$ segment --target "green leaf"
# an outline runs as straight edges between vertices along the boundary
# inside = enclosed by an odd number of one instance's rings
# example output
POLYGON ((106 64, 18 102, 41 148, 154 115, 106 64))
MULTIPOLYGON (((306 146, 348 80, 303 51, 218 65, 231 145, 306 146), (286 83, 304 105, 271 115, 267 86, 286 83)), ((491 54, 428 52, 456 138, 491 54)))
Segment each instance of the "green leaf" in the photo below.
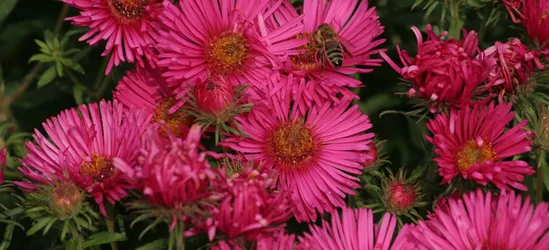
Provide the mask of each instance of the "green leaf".
POLYGON ((45 41, 49 48, 56 48, 55 43, 55 39, 56 37, 52 31, 48 30, 47 29, 44 33, 44 35, 45 41))
POLYGON ((57 60, 56 63, 55 68, 57 72, 57 73, 61 78, 63 75, 63 68, 62 64, 60 60, 57 60))
POLYGON ((83 100, 83 87, 79 84, 77 84, 73 86, 73 95, 75 100, 78 105, 80 105, 84 103, 83 100))
POLYGON ((152 242, 146 244, 136 249, 137 250, 153 250, 166 249, 168 246, 168 239, 159 239, 152 242))
POLYGON ((81 236, 78 236, 80 237, 70 239, 70 240, 65 243, 65 250, 83 250, 84 248, 83 244, 83 240, 81 236))
POLYGON ((438 6, 439 2, 435 2, 430 6, 429 7, 425 13, 424 18, 424 19, 428 19, 428 18, 435 9, 438 6))
POLYGON ((89 237, 87 241, 85 241, 83 245, 85 248, 89 247, 94 246, 111 243, 113 242, 126 240, 126 239, 125 235, 119 233, 111 232, 100 232, 89 237))
POLYGON ((543 164, 540 169, 546 189, 549 191, 549 166, 547 164, 543 164))
POLYGON ((51 62, 55 60, 49 55, 45 54, 36 54, 29 59, 29 63, 34 61, 45 62, 51 62))
POLYGON ((8 224, 4 229, 4 234, 2 242, 0 244, 0 250, 7 250, 10 245, 13 234, 14 229, 14 225, 12 224, 8 224))
POLYGON ((46 217, 42 217, 44 218, 40 218, 35 225, 28 230, 26 234, 28 236, 32 235, 38 231, 43 228, 53 219, 55 219, 56 218, 46 217))
POLYGON ((411 6, 411 10, 412 10, 418 6, 422 3, 423 3, 424 0, 416 0, 412 7, 411 6))
POLYGON ((37 86, 39 88, 41 88, 54 80, 56 76, 56 70, 54 66, 52 66, 42 74, 42 75, 38 81, 37 86))
POLYGON ((67 58, 61 58, 61 61, 63 65, 72 69, 73 70, 82 74, 85 74, 84 70, 80 64, 79 64, 75 61, 71 59, 67 58))
POLYGON ((12 12, 16 5, 18 1, 19 0, 1 0, 0 3, 0 24, 4 23, 3 22, 11 12, 12 12))

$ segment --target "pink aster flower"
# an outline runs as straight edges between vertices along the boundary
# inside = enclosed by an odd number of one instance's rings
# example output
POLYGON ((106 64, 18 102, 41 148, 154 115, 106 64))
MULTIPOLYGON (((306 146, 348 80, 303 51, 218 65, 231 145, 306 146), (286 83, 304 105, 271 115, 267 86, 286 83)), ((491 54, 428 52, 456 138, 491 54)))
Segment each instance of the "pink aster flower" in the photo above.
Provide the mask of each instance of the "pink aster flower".
POLYGON ((464 195, 463 199, 449 199, 446 204, 439 205, 426 221, 420 221, 418 226, 405 225, 407 233, 402 236, 406 242, 400 249, 404 250, 419 249, 450 249, 454 250, 469 249, 489 249, 508 250, 521 249, 538 250, 547 249, 549 242, 549 205, 544 202, 534 206, 528 197, 523 201, 521 196, 513 192, 500 194, 499 196, 493 195, 489 192, 485 194, 480 190, 464 195))
POLYGON ((157 69, 146 68, 137 66, 136 69, 127 71, 125 76, 121 79, 113 94, 114 98, 128 108, 143 108, 148 115, 152 115, 152 123, 164 123, 169 130, 176 135, 184 135, 193 123, 195 119, 187 113, 183 108, 184 100, 177 95, 175 90, 167 84, 157 69))
MULTIPOLYGON (((368 73, 372 71, 372 67, 381 65, 382 59, 372 59, 371 57, 381 51, 377 47, 386 40, 378 37, 383 33, 384 29, 379 20, 375 7, 370 7, 367 1, 352 0, 348 1, 305 0, 303 7, 304 25, 302 29, 297 31, 297 36, 306 38, 309 42, 301 47, 302 51, 300 54, 291 56, 285 61, 284 70, 289 75, 288 82, 284 87, 292 89, 294 99, 298 99, 298 94, 302 97, 299 105, 309 107, 315 103, 319 104, 326 100, 338 100, 338 94, 348 97, 359 97, 346 87, 356 88, 362 86, 362 81, 349 76, 356 73, 368 73), (339 47, 342 54, 342 61, 334 59, 335 64, 329 60, 323 50, 318 48, 324 45, 314 38, 315 31, 322 31, 322 36, 328 44, 324 48, 329 49, 339 47)), ((298 15, 295 9, 291 4, 284 2, 282 6, 273 14, 273 18, 268 23, 268 28, 277 29, 280 25, 285 25, 298 15)))
POLYGON ((439 173, 443 178, 442 183, 450 183, 456 176, 461 176, 466 179, 471 179, 477 183, 484 185, 491 183, 502 189, 506 189, 510 186, 522 190, 527 190, 526 186, 521 183, 526 175, 532 175, 535 171, 526 161, 508 159, 529 151, 532 144, 531 138, 532 132, 525 129, 528 121, 524 120, 510 129, 506 129, 508 123, 512 122, 515 116, 511 111, 512 104, 503 104, 495 105, 491 102, 490 106, 458 109, 452 109, 449 116, 445 114, 440 114, 428 122, 427 126, 434 136, 425 136, 435 147, 435 153, 439 156, 433 160, 439 164, 439 173))
POLYGON ((7 148, 4 148, 0 150, 0 184, 2 184, 4 182, 5 174, 4 172, 5 170, 7 158, 7 148))
POLYGON ((105 73, 108 74, 111 70, 113 66, 117 66, 122 62, 128 61, 132 63, 144 56, 148 58, 154 58, 152 47, 157 37, 160 26, 156 21, 157 16, 162 12, 162 5, 160 0, 60 0, 80 10, 80 15, 67 18, 73 24, 79 26, 90 27, 90 30, 79 39, 81 41, 87 41, 88 44, 95 45, 104 39, 106 42, 106 48, 102 55, 103 56, 111 55, 105 73))
POLYGON ((214 223, 214 230, 209 231, 210 239, 213 239, 213 234, 222 235, 217 247, 211 249, 225 249, 223 245, 237 245, 243 247, 237 242, 247 241, 254 242, 260 237, 273 234, 284 228, 285 222, 291 218, 291 205, 288 191, 278 192, 274 192, 273 186, 275 181, 269 170, 260 166, 255 169, 253 165, 249 165, 244 169, 240 170, 227 175, 226 166, 220 170, 220 182, 217 191, 222 197, 219 206, 211 210, 214 223))
POLYGON ((216 177, 206 158, 206 153, 198 151, 201 135, 201 128, 197 125, 193 125, 185 138, 174 137, 170 132, 166 137, 155 128, 150 128, 143 138, 143 144, 137 161, 132 165, 120 158, 114 158, 114 166, 126 175, 130 184, 137 190, 143 193, 144 197, 151 206, 158 206, 173 211, 170 230, 173 230, 179 221, 185 221, 191 206, 197 206, 200 201, 209 199, 211 195, 210 189, 211 181, 216 177))
MULTIPOLYGON (((32 182, 40 184, 50 184, 54 181, 69 178, 76 184, 93 196, 98 204, 102 213, 106 215, 104 204, 104 199, 113 204, 127 195, 126 191, 131 187, 121 172, 116 170, 112 162, 113 158, 119 158, 131 165, 135 162, 141 145, 140 138, 149 121, 148 116, 141 110, 125 111, 119 102, 107 102, 103 100, 99 103, 82 105, 77 109, 70 109, 63 111, 57 116, 46 121, 43 125, 45 130, 51 141, 35 129, 34 142, 27 142, 26 146, 29 153, 21 159, 23 166, 19 170, 32 182)), ((33 190, 37 184, 25 182, 17 182, 20 187, 33 190)))
POLYGON ((532 40, 539 46, 543 48, 549 48, 549 19, 547 19, 549 11, 549 1, 545 0, 503 0, 514 22, 518 23, 522 23, 522 25, 532 40))
POLYGON ((536 68, 540 69, 544 69, 544 68, 539 59, 539 51, 533 51, 516 38, 511 39, 508 43, 496 42, 494 46, 488 48, 485 52, 487 56, 492 56, 496 59, 497 63, 489 77, 490 85, 497 90, 505 90, 505 93, 513 94, 518 86, 527 84, 530 74, 532 74, 536 68))
POLYGON ((398 54, 405 67, 398 67, 385 53, 381 53, 383 57, 390 65, 396 71, 405 79, 411 82, 411 87, 408 92, 409 98, 416 97, 422 101, 427 102, 432 109, 441 104, 459 107, 473 103, 472 98, 480 98, 486 103, 490 99, 478 97, 490 86, 479 87, 487 78, 495 62, 492 58, 485 57, 483 53, 477 54, 479 50, 477 33, 473 31, 465 32, 462 40, 450 39, 442 41, 442 37, 448 35, 445 31, 441 36, 434 33, 431 26, 427 25, 428 40, 424 42, 420 30, 416 27, 411 27, 418 42, 417 55, 413 58, 405 51, 397 47, 398 54))
POLYGON ((271 235, 269 235, 260 237, 257 241, 257 250, 294 250, 296 244, 295 240, 296 236, 292 234, 286 234, 283 229, 271 235))
POLYGON ((204 0, 181 0, 177 6, 167 2, 163 3, 166 9, 160 20, 168 27, 166 31, 162 31, 158 46, 162 51, 159 56, 159 65, 168 69, 165 74, 171 81, 184 80, 194 83, 205 81, 208 77, 222 76, 227 77, 228 81, 235 85, 242 83, 258 86, 263 85, 263 79, 271 73, 273 69, 281 67, 278 58, 297 53, 294 49, 304 43, 285 33, 287 29, 301 26, 299 18, 267 36, 264 20, 269 17, 278 6, 274 1, 266 0, 204 0))
POLYGON ((377 225, 374 221, 372 210, 364 208, 360 209, 344 208, 341 217, 334 213, 331 219, 331 226, 327 221, 323 221, 322 226, 314 225, 310 225, 310 232, 299 238, 300 243, 297 248, 299 250, 330 250, 334 249, 357 250, 390 249, 392 239, 396 224, 396 217, 392 216, 388 213, 383 216, 381 224, 377 225))
POLYGON ((287 190, 292 192, 292 199, 294 203, 293 211, 298 221, 315 221, 317 215, 316 210, 321 213, 334 211, 336 207, 345 207, 344 198, 346 194, 354 194, 353 188, 359 188, 357 175, 361 173, 366 160, 373 157, 368 154, 373 140, 374 134, 367 131, 372 127, 367 116, 360 113, 357 104, 348 109, 350 100, 344 100, 339 104, 333 104, 330 100, 308 110, 306 114, 298 113, 296 106, 291 107, 288 91, 285 99, 279 99, 277 95, 273 95, 265 103, 257 105, 252 111, 237 118, 242 130, 248 137, 232 137, 224 140, 223 145, 244 154, 249 159, 260 161, 269 166, 273 166, 279 175, 278 189, 282 191, 287 190))

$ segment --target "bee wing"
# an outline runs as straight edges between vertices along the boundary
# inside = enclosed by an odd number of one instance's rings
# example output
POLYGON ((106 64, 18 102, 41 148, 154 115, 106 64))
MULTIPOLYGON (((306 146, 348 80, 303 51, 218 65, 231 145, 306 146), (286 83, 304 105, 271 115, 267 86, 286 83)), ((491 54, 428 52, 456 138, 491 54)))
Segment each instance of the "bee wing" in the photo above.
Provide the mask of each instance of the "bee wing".
POLYGON ((353 56, 349 50, 350 49, 354 49, 355 47, 351 42, 342 37, 338 36, 338 42, 339 42, 344 53, 351 57, 353 56))

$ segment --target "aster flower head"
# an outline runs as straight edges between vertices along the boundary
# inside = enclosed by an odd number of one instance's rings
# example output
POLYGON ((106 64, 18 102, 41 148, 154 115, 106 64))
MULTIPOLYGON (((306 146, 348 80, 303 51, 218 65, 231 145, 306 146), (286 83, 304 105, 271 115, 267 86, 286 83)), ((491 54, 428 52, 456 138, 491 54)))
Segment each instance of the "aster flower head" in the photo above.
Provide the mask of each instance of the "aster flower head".
POLYGON ((422 202, 423 196, 421 189, 418 183, 411 179, 406 178, 404 169, 400 169, 396 176, 389 170, 389 177, 382 177, 382 187, 383 193, 382 198, 385 209, 389 212, 395 215, 404 215, 414 220, 416 219, 413 215, 418 214, 414 211, 414 208, 423 206, 426 203, 422 202))
POLYGON ((126 175, 130 184, 142 194, 148 204, 136 206, 138 208, 147 207, 138 213, 150 213, 158 217, 162 217, 170 223, 170 228, 172 232, 179 223, 188 222, 188 217, 199 214, 198 210, 204 209, 204 206, 211 202, 210 186, 215 176, 206 158, 206 153, 198 151, 202 131, 198 125, 193 125, 185 139, 176 137, 168 131, 161 132, 153 126, 148 129, 143 139, 143 145, 135 165, 130 165, 118 158, 114 158, 114 166, 126 175))
POLYGON ((162 11, 162 5, 160 0, 62 0, 63 2, 72 6, 80 11, 79 15, 67 18, 73 24, 77 26, 90 27, 90 29, 87 33, 80 37, 79 41, 86 41, 91 45, 96 45, 102 40, 106 41, 106 46, 102 56, 110 56, 106 71, 106 75, 110 72, 113 66, 117 66, 122 62, 127 61, 131 63, 138 61, 144 56, 155 59, 152 49, 154 43, 158 36, 158 31, 160 28, 157 18, 162 11))
POLYGON ((372 210, 364 208, 360 209, 344 208, 341 217, 334 213, 330 224, 323 220, 322 226, 314 225, 310 225, 310 233, 305 233, 304 237, 299 237, 300 244, 297 246, 297 250, 305 250, 314 249, 323 250, 340 249, 355 250, 362 249, 366 250, 381 249, 385 250, 390 249, 396 224, 396 218, 388 213, 385 214, 380 224, 375 224, 372 210))
MULTIPOLYGON (((262 81, 273 69, 280 66, 277 57, 294 53, 293 49, 300 45, 286 36, 284 32, 287 27, 283 27, 276 33, 266 34, 264 20, 269 17, 278 6, 269 0, 219 0, 182 0, 177 6, 165 1, 164 5, 166 10, 160 19, 167 29, 161 32, 158 46, 162 51, 159 56, 159 65, 168 69, 165 74, 170 80, 174 81, 182 79, 191 82, 203 82, 209 77, 224 76, 234 85, 245 83, 255 86, 263 85, 262 81)), ((292 27, 302 25, 296 20, 287 25, 292 27)))
MULTIPOLYGON (((382 60, 370 58, 379 52, 378 46, 386 40, 378 37, 383 33, 384 29, 379 20, 375 7, 370 7, 368 1, 362 1, 354 0, 348 1, 304 0, 303 5, 303 29, 295 30, 297 38, 305 38, 308 42, 300 47, 301 53, 289 56, 285 61, 284 70, 292 81, 285 87, 293 89, 293 100, 298 99, 298 95, 302 97, 300 105, 308 107, 315 103, 320 103, 326 100, 337 100, 340 93, 344 96, 357 98, 359 97, 346 87, 356 88, 362 85, 361 81, 350 76, 351 74, 372 72, 372 67, 381 65, 382 60), (331 62, 326 51, 338 50, 342 57, 331 62)), ((276 28, 285 24, 298 15, 294 7, 287 3, 276 10, 267 26, 276 28)), ((334 58, 335 53, 330 53, 330 58, 334 58)))
POLYGON ((296 236, 292 234, 286 234, 283 229, 278 232, 276 232, 270 235, 261 236, 257 241, 257 250, 294 250, 296 244, 295 239, 296 241, 296 236))
POLYGON ((531 39, 538 46, 545 49, 549 48, 549 20, 547 16, 549 12, 549 1, 543 0, 503 0, 504 3, 512 18, 515 23, 521 23, 531 39))
POLYGON ((452 109, 449 114, 439 114, 432 120, 428 122, 427 127, 434 134, 425 138, 434 145, 437 156, 434 160, 439 166, 439 173, 443 178, 442 183, 448 183, 458 176, 472 180, 477 183, 484 185, 491 183, 501 189, 507 189, 511 187, 526 191, 526 186, 521 183, 526 175, 532 175, 535 171, 527 162, 520 160, 512 160, 507 158, 516 156, 531 150, 532 140, 531 142, 532 132, 525 129, 528 121, 524 120, 510 129, 506 129, 508 123, 514 120, 515 115, 511 111, 512 104, 500 104, 496 105, 492 103, 485 107, 480 107, 457 109, 452 109))
POLYGON ((440 35, 435 34, 431 25, 427 25, 428 40, 424 41, 420 31, 417 27, 412 27, 418 43, 417 54, 413 59, 406 50, 401 50, 397 45, 397 52, 404 67, 400 67, 389 58, 385 53, 381 53, 383 57, 395 71, 411 84, 407 94, 411 98, 416 98, 425 103, 435 112, 439 106, 449 106, 462 107, 471 103, 477 103, 473 98, 480 98, 485 103, 490 99, 479 96, 489 87, 479 87, 487 78, 495 62, 492 58, 486 57, 483 53, 477 54, 479 50, 477 33, 473 31, 468 32, 464 31, 464 37, 460 40, 452 38, 447 40, 441 38, 447 35, 446 31, 440 35))
MULTIPOLYGON (((273 176, 269 170, 262 165, 248 165, 248 167, 228 175, 225 167, 220 169, 220 183, 218 184, 217 191, 222 197, 218 207, 213 208, 211 212, 215 226, 213 231, 209 231, 212 240, 214 232, 220 239, 218 245, 222 246, 225 244, 243 246, 254 243, 260 237, 271 235, 284 228, 285 222, 291 218, 291 203, 288 191, 276 192, 272 189, 274 182, 273 176)), ((218 249, 225 249, 221 247, 218 249)))
POLYGON ((529 78, 536 68, 539 69, 544 69, 544 68, 539 59, 539 52, 532 50, 525 45, 517 38, 514 38, 506 43, 496 42, 495 45, 485 50, 486 55, 494 57, 497 63, 490 74, 489 79, 490 84, 494 90, 499 91, 504 90, 505 93, 512 94, 516 92, 518 88, 528 84, 529 78))
POLYGON ((7 148, 4 148, 0 150, 0 185, 4 182, 5 174, 5 168, 7 164, 7 148))
POLYGON ((106 216, 106 211, 104 207, 104 199, 113 204, 127 195, 126 190, 131 188, 124 175, 113 166, 113 158, 118 158, 133 166, 141 145, 140 138, 149 121, 149 117, 141 110, 125 110, 119 102, 102 101, 98 103, 94 103, 63 111, 57 116, 50 119, 42 124, 51 141, 35 129, 34 142, 27 142, 26 147, 29 153, 21 159, 23 166, 19 170, 33 183, 25 182, 17 182, 18 185, 26 189, 32 190, 36 188, 36 184, 48 185, 55 180, 63 180, 68 178, 78 186, 92 195, 99 206, 102 213, 106 216))
POLYGON ((179 96, 176 89, 168 84, 162 76, 160 70, 147 67, 142 67, 138 66, 134 69, 127 71, 125 76, 121 79, 113 94, 114 98, 130 110, 135 108, 144 109, 145 113, 152 116, 152 123, 163 123, 168 128, 170 132, 178 136, 180 135, 184 136, 186 132, 194 122, 195 118, 186 111, 184 103, 184 99, 179 96))
POLYGON ((541 250, 546 249, 549 242, 549 205, 543 202, 534 207, 529 197, 523 200, 521 196, 512 192, 495 195, 489 192, 485 194, 480 189, 475 192, 468 193, 461 199, 450 199, 444 204, 437 206, 427 221, 420 221, 417 226, 408 225, 402 237, 406 243, 400 249, 406 250, 411 249, 494 249, 500 250, 523 249, 541 250))
POLYGON ((345 206, 344 198, 346 194, 354 194, 353 188, 359 188, 357 175, 362 173, 363 165, 368 158, 366 156, 371 146, 374 134, 367 131, 372 127, 367 116, 361 114, 356 105, 348 109, 350 99, 336 105, 330 101, 325 102, 308 110, 306 114, 299 113, 295 105, 290 105, 289 92, 284 99, 279 99, 279 95, 273 95, 262 104, 254 107, 251 112, 237 117, 239 123, 246 138, 236 136, 225 139, 221 144, 243 154, 249 159, 260 161, 267 165, 272 166, 279 175, 278 189, 282 191, 287 190, 291 191, 294 204, 293 211, 298 221, 312 221, 316 220, 317 213, 332 212, 337 207, 345 206))

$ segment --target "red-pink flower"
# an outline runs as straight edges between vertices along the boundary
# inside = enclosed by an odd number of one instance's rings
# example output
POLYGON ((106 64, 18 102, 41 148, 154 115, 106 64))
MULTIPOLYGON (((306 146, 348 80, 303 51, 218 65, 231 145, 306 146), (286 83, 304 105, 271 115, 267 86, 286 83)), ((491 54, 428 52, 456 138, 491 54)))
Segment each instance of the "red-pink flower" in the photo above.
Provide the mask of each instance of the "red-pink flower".
MULTIPOLYGON (((300 47, 303 51, 297 55, 290 56, 284 63, 284 70, 288 75, 288 82, 284 84, 284 88, 292 88, 293 100, 299 100, 298 105, 307 108, 314 104, 320 104, 327 100, 338 101, 338 94, 348 97, 359 97, 346 87, 357 88, 362 86, 362 81, 349 76, 358 73, 368 73, 372 71, 372 67, 381 65, 382 59, 372 59, 371 57, 380 51, 376 48, 386 40, 378 37, 383 33, 384 28, 379 21, 375 7, 369 7, 368 1, 351 0, 347 1, 305 0, 303 4, 303 28, 298 30, 292 30, 297 37, 305 38, 310 42, 300 47), (327 59, 327 54, 317 48, 322 45, 314 38, 315 31, 323 24, 327 24, 335 34, 334 38, 342 49, 343 60, 334 65, 327 59)), ((267 21, 268 27, 276 30, 280 26, 285 25, 298 15, 294 7, 288 2, 283 2, 282 6, 275 11, 272 18, 267 21)), ((331 39, 326 34, 322 36, 331 39)), ((328 49, 332 48, 329 44, 328 49)))
POLYGON ((21 159, 23 166, 19 170, 34 183, 22 182, 16 183, 23 188, 33 190, 38 183, 48 185, 57 180, 69 179, 94 197, 104 215, 107 215, 104 206, 104 199, 113 204, 127 195, 127 191, 131 186, 121 172, 116 170, 112 162, 113 158, 119 158, 132 166, 137 159, 141 143, 140 139, 149 121, 149 117, 141 110, 124 110, 122 105, 117 102, 107 102, 103 100, 99 103, 94 103, 63 111, 59 115, 48 120, 43 125, 45 130, 51 141, 35 129, 34 142, 27 142, 26 146, 29 153, 21 159))
POLYGON ((60 0, 80 10, 79 16, 66 18, 73 24, 79 26, 90 27, 90 30, 79 39, 81 41, 87 41, 88 44, 95 45, 104 39, 106 42, 106 48, 102 55, 103 56, 111 55, 106 69, 106 73, 110 72, 113 66, 117 66, 122 62, 127 61, 132 63, 144 56, 150 59, 155 57, 151 49, 157 38, 160 26, 156 21, 157 16, 159 16, 163 8, 160 0, 60 0))
MULTIPOLYGON (((150 128, 143 138, 143 144, 137 161, 132 165, 120 158, 114 158, 114 166, 126 175, 130 184, 137 190, 143 193, 145 199, 153 206, 158 206, 176 211, 181 210, 190 205, 196 205, 198 201, 211 197, 210 186, 215 175, 208 162, 205 152, 199 152, 198 148, 200 144, 201 128, 197 125, 193 125, 185 138, 174 137, 171 133, 160 133, 158 128, 150 128)), ((173 213, 171 228, 172 231, 179 220, 184 220, 185 214, 173 213)))
POLYGON ((190 128, 194 121, 194 117, 187 114, 182 107, 184 103, 184 99, 176 95, 172 87, 167 84, 157 69, 146 68, 137 66, 136 69, 128 70, 117 86, 116 90, 113 94, 115 100, 117 100, 129 109, 140 108, 144 109, 147 114, 152 116, 152 123, 164 123, 169 130, 177 136, 182 135, 190 128))
POLYGON ((294 204, 293 210, 298 221, 315 221, 317 216, 317 210, 321 213, 334 211, 336 207, 345 207, 344 198, 346 194, 354 194, 353 189, 359 187, 357 175, 362 173, 364 162, 373 156, 368 155, 374 134, 367 131, 372 127, 367 116, 360 113, 357 105, 348 108, 350 100, 344 100, 339 104, 334 104, 329 100, 308 110, 306 114, 298 113, 296 106, 290 106, 290 93, 286 92, 286 98, 280 100, 277 94, 267 98, 266 103, 258 104, 252 111, 237 118, 242 130, 248 137, 234 137, 228 138, 221 144, 244 154, 249 159, 260 161, 269 166, 273 166, 279 174, 278 189, 282 191, 291 191, 294 204))
POLYGON ((344 208, 341 217, 334 213, 331 219, 331 225, 324 220, 322 226, 314 225, 310 225, 310 233, 305 233, 304 237, 299 237, 300 244, 298 245, 297 250, 331 250, 335 249, 358 250, 390 249, 392 239, 396 224, 396 217, 386 213, 382 219, 381 225, 375 224, 372 210, 364 208, 360 209, 344 208))
POLYGON ((292 234, 285 234, 284 230, 280 230, 280 231, 270 235, 262 236, 257 240, 257 250, 294 250, 296 244, 295 240, 296 236, 292 234))
POLYGON ((549 205, 543 202, 535 206, 530 202, 530 197, 524 200, 513 192, 494 195, 489 192, 485 194, 480 190, 464 195, 463 199, 449 199, 446 204, 439 205, 426 221, 420 221, 418 226, 408 225, 404 226, 405 233, 400 233, 405 243, 399 249, 405 250, 420 249, 453 249, 457 250, 466 249, 489 249, 508 250, 521 249, 538 250, 547 249, 549 242, 549 205))
POLYGON ((223 112, 233 101, 234 94, 232 85, 224 79, 220 77, 216 79, 209 79, 204 82, 199 83, 195 85, 194 89, 194 93, 196 100, 196 104, 198 108, 202 111, 213 115, 217 115, 223 112))
POLYGON ((489 77, 490 85, 497 90, 505 90, 505 93, 513 94, 515 91, 518 85, 526 85, 531 73, 533 73, 536 68, 540 69, 544 69, 544 68, 539 59, 539 52, 532 50, 525 45, 517 38, 514 38, 506 43, 496 42, 495 45, 485 50, 486 55, 494 57, 497 63, 489 77))
MULTIPOLYGON (((427 25, 428 40, 424 41, 418 28, 412 27, 418 43, 417 55, 413 58, 407 52, 397 47, 398 54, 404 67, 399 67, 383 51, 381 54, 394 70, 398 72, 403 78, 411 82, 411 87, 407 93, 410 98, 415 97, 430 104, 431 108, 435 108, 440 104, 462 107, 473 102, 471 98, 478 98, 490 86, 479 87, 487 78, 495 62, 492 58, 485 57, 483 53, 477 54, 479 50, 477 33, 473 31, 465 32, 462 40, 453 39, 442 40, 442 37, 448 35, 445 31, 441 36, 434 33, 431 26, 427 25)), ((489 98, 482 98, 486 103, 489 98)))
POLYGON ((526 186, 521 183, 524 179, 524 175, 532 175, 535 171, 526 161, 508 159, 531 150, 532 141, 531 140, 532 132, 524 128, 529 122, 525 119, 510 129, 506 129, 508 123, 514 120, 515 115, 511 111, 512 104, 502 104, 496 105, 492 103, 486 107, 480 107, 457 109, 451 109, 450 114, 440 114, 428 122, 427 126, 434 136, 425 136, 435 147, 435 153, 439 156, 433 160, 439 164, 439 173, 443 178, 442 183, 450 183, 456 176, 461 176, 466 179, 471 179, 480 184, 484 185, 491 183, 502 189, 512 187, 522 190, 527 190, 526 186))
POLYGON ((0 183, 1 185, 4 181, 5 175, 5 170, 7 158, 7 148, 4 148, 0 150, 0 183))
POLYGON ((162 52, 159 55, 159 65, 168 69, 165 75, 172 81, 184 80, 192 83, 205 81, 210 76, 224 76, 232 84, 236 86, 243 83, 258 86, 264 85, 263 79, 271 73, 273 69, 281 67, 278 57, 284 57, 297 53, 294 49, 304 43, 286 34, 287 29, 302 26, 299 22, 295 21, 267 35, 264 20, 269 17, 278 6, 272 0, 181 0, 178 5, 174 5, 167 1, 163 3, 166 9, 160 19, 167 29, 162 31, 158 46, 162 52))
POLYGON ((222 246, 226 244, 232 245, 236 244, 243 239, 253 242, 263 236, 271 235, 284 228, 285 222, 291 218, 291 205, 288 191, 276 192, 273 190, 275 180, 269 170, 262 167, 254 168, 252 164, 247 167, 227 175, 227 171, 226 167, 220 169, 220 181, 216 190, 222 197, 218 206, 214 208, 211 212, 213 219, 214 230, 208 231, 211 240, 214 233, 222 236, 218 247, 212 249, 226 249, 222 246))
POLYGON ((547 18, 549 15, 549 1, 545 0, 503 0, 504 3, 514 22, 518 23, 522 23, 522 25, 530 37, 537 45, 547 49, 549 46, 549 19, 547 18))

